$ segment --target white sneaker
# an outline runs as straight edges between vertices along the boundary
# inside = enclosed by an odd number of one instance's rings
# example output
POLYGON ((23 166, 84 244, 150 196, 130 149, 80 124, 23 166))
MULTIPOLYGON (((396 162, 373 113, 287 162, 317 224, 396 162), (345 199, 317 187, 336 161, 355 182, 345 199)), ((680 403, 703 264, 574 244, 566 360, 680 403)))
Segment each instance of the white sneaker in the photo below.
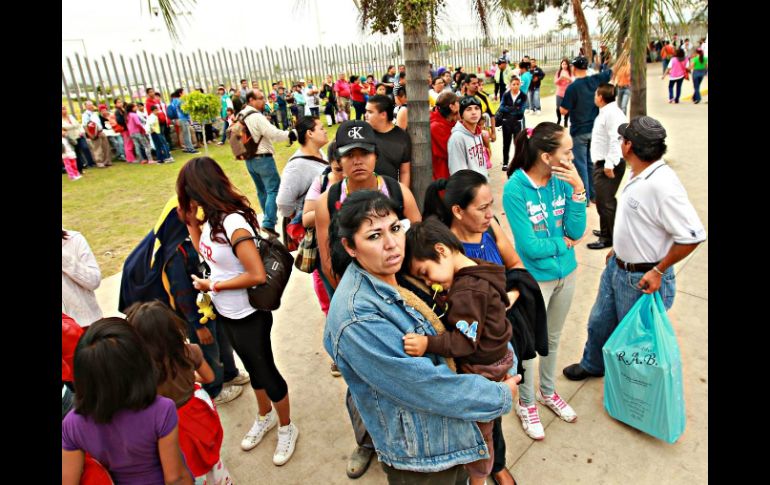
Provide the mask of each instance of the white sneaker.
POLYGON ((221 391, 213 401, 215 405, 219 406, 227 403, 232 401, 241 395, 243 388, 239 386, 224 386, 221 391))
POLYGON ((288 462, 294 452, 299 432, 295 424, 292 421, 289 425, 278 427, 278 441, 273 458, 273 463, 277 466, 281 466, 288 462))
POLYGON ((542 394, 540 390, 537 390, 536 397, 537 401, 543 404, 549 408, 558 416, 563 420, 570 423, 574 422, 578 419, 574 409, 555 392, 549 396, 542 394))
POLYGON ((531 438, 537 440, 542 440, 545 436, 543 427, 539 417, 537 406, 534 404, 528 407, 522 406, 520 402, 516 404, 516 411, 521 421, 525 433, 531 438))
POLYGON ((246 384, 250 382, 250 376, 248 372, 239 369, 239 374, 234 378, 224 383, 233 386, 241 386, 246 384))
MULTIPOLYGON (((248 451, 256 447, 267 432, 277 425, 278 421, 277 414, 273 407, 270 412, 265 416, 258 415, 252 427, 243 439, 241 443, 241 447, 244 451, 248 451)), ((240 386, 231 386, 236 387, 240 388, 240 386)))

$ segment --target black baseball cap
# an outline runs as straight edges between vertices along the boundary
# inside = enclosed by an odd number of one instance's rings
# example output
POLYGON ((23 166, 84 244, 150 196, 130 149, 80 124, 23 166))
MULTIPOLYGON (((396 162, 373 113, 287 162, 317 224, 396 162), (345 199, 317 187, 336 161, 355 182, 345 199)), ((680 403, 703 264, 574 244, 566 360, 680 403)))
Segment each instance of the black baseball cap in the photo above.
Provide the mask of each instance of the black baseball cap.
POLYGON ((586 70, 588 67, 588 60, 586 57, 582 56, 576 56, 572 61, 572 65, 577 69, 586 70))
POLYGON ((660 122, 653 118, 648 116, 640 116, 635 118, 629 123, 623 123, 618 128, 618 133, 626 139, 636 144, 647 144, 665 140, 667 134, 665 129, 660 122))
POLYGON ((359 148, 376 153, 376 140, 374 132, 370 125, 366 122, 361 120, 348 120, 341 124, 336 134, 335 140, 338 156, 341 157, 350 151, 355 148, 359 148))

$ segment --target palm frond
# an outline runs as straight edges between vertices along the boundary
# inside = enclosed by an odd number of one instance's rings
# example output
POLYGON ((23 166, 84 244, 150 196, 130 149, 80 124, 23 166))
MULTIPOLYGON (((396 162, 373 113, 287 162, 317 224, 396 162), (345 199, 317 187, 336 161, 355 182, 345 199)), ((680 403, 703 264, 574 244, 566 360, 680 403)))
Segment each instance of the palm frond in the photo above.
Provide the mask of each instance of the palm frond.
MULTIPOLYGON (((174 42, 179 42, 179 34, 176 24, 180 18, 179 14, 186 9, 189 9, 195 6, 197 0, 156 0, 158 5, 159 12, 162 16, 169 35, 174 42)), ((147 0, 148 10, 152 11, 152 0, 147 0)))

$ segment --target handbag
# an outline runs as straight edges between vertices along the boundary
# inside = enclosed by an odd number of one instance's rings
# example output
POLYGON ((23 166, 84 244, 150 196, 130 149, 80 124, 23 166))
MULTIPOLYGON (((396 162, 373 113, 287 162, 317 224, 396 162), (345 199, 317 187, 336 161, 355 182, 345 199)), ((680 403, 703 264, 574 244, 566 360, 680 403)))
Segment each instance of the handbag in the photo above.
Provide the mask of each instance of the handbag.
POLYGON ((305 237, 300 241, 297 254, 295 258, 294 265, 297 269, 306 273, 312 273, 316 268, 316 263, 318 256, 318 249, 316 236, 314 227, 310 227, 305 230, 305 237))
MULTIPOLYGON (((236 249, 237 245, 246 240, 255 240, 266 274, 266 283, 247 288, 247 292, 250 305, 258 310, 272 311, 280 308, 281 297, 287 285, 292 269, 293 258, 287 248, 277 239, 266 239, 258 236, 242 236, 231 243, 233 253, 237 258, 236 249)), ((254 229, 255 234, 259 233, 254 229)))
POLYGON ((612 417, 668 443, 674 443, 684 431, 686 422, 685 406, 683 391, 681 358, 676 338, 659 292, 642 295, 618 325, 602 349, 605 366, 604 393, 604 407, 612 417))

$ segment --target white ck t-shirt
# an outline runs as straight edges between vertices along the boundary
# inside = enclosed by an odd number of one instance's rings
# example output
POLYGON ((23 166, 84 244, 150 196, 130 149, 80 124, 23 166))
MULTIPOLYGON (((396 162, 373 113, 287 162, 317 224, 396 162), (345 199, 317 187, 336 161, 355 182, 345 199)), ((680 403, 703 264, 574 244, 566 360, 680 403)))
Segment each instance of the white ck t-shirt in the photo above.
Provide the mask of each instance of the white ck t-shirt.
MULTIPOLYGON (((221 281, 228 280, 246 272, 245 268, 233 252, 232 247, 228 242, 220 243, 211 239, 211 228, 208 222, 203 225, 199 245, 199 252, 207 262, 211 270, 210 281, 221 281)), ((212 299, 218 313, 230 319, 241 319, 253 313, 257 310, 250 305, 246 288, 245 289, 221 290, 216 295, 211 294, 212 299)), ((244 229, 254 236, 254 231, 241 213, 231 213, 224 218, 223 225, 228 241, 232 241, 233 233, 238 229, 244 229)))
POLYGON ((664 258, 674 243, 683 244, 693 244, 705 241, 706 233, 701 221, 689 200, 685 189, 676 174, 663 160, 659 160, 628 181, 619 198, 614 229, 614 250, 618 258, 629 263, 657 263, 664 258))

